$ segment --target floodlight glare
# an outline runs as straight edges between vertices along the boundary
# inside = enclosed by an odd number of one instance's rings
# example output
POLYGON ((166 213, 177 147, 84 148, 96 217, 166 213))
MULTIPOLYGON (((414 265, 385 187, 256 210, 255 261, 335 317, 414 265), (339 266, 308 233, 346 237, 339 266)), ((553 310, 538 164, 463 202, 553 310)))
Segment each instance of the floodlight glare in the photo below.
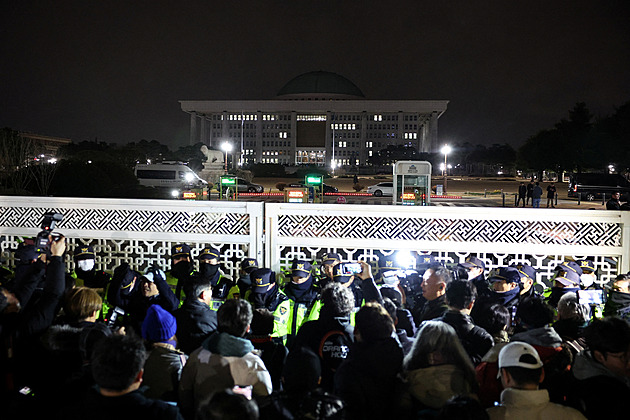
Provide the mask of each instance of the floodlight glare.
POLYGON ((399 267, 401 267, 405 269, 411 268, 415 268, 416 262, 415 258, 413 257, 409 251, 406 251, 402 250, 397 252, 396 257, 396 261, 399 267))
POLYGON ((188 182, 192 182, 194 179, 194 175, 191 173, 186 173, 185 176, 185 180, 188 182))
POLYGON ((171 196, 174 197, 178 197, 179 195, 179 191, 177 190, 172 190, 171 192, 171 196))

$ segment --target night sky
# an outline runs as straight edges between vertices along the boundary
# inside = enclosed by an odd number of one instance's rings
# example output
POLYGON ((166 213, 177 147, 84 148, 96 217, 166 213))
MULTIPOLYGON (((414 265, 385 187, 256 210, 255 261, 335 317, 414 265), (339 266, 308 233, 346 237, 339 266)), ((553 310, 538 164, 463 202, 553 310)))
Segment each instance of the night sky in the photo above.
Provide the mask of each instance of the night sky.
POLYGON ((369 99, 450 100, 448 109, 439 122, 439 142, 509 143, 516 147, 541 129, 551 128, 577 101, 584 101, 595 115, 606 115, 630 99, 630 1, 554 1, 337 1, 322 0, 242 1, 18 1, 4 0, 0 7, 0 99, 0 126, 52 136, 123 143, 153 138, 174 148, 189 143, 189 116, 180 110, 178 100, 271 99, 289 79, 309 71, 321 70, 339 73, 355 83, 369 99))

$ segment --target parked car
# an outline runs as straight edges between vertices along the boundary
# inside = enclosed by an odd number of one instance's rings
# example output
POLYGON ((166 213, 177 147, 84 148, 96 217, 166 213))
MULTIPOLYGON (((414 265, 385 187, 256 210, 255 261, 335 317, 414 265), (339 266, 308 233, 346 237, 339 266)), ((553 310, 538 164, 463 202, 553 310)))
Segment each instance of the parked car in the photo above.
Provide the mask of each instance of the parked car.
MULTIPOLYGON (((239 193, 260 193, 264 192, 264 187, 261 185, 253 183, 241 178, 237 178, 237 188, 239 193)), ((227 187, 223 187, 225 192, 226 188, 227 187)))
MULTIPOLYGON (((339 191, 336 187, 325 184, 323 184, 323 192, 326 193, 336 193, 339 191)), ((286 185, 285 188, 307 188, 309 187, 305 184, 301 183, 293 183, 286 185)))
POLYGON ((568 197, 579 197, 583 200, 590 201, 601 198, 604 193, 608 199, 616 191, 620 192, 622 201, 626 201, 630 192, 630 183, 622 176, 618 174, 587 173, 571 174, 569 184, 568 197))
POLYGON ((373 185, 367 187, 367 193, 371 194, 376 197, 387 196, 393 196, 393 182, 382 182, 377 184, 373 185))

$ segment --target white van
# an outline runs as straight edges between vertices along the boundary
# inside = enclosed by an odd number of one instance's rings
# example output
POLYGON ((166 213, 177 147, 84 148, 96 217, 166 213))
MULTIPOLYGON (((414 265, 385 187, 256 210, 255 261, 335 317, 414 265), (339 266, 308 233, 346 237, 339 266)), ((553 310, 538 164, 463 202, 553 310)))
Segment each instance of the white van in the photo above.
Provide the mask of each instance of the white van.
POLYGON ((154 187, 161 187, 180 188, 184 189, 191 188, 201 188, 206 187, 208 183, 202 179, 190 168, 182 162, 165 161, 158 164, 137 164, 134 169, 134 173, 138 180, 140 185, 154 187))

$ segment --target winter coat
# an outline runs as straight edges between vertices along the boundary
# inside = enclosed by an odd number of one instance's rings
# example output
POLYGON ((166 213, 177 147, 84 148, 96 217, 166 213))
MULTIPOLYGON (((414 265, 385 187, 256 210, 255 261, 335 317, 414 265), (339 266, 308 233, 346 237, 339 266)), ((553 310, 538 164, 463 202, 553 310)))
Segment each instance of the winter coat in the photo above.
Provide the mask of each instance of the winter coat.
POLYGON ((347 358, 339 367, 334 377, 334 393, 347 403, 348 419, 380 419, 392 415, 394 408, 393 404, 399 388, 397 378, 402 369, 403 351, 397 341, 393 337, 369 343, 359 341, 353 345, 347 358))
POLYGON ((491 420, 514 419, 538 419, 561 420, 581 420, 586 418, 580 412, 572 408, 549 402, 549 396, 546 390, 524 390, 509 388, 501 392, 501 406, 487 409, 487 411, 491 420))
POLYGON ((82 399, 76 399, 75 406, 62 410, 64 411, 59 418, 70 420, 82 420, 86 419, 97 420, 136 420, 140 419, 171 420, 183 420, 180 410, 175 406, 163 401, 146 397, 142 392, 138 390, 116 397, 107 397, 103 396, 94 388, 89 390, 86 397, 82 399))
POLYGON ((473 385, 467 380, 463 371, 455 365, 448 364, 427 367, 409 371, 404 374, 406 386, 402 400, 402 404, 406 407, 410 406, 414 408, 414 413, 423 408, 439 409, 444 406, 450 397, 461 395, 470 396, 474 396, 473 385))
POLYGON ((269 395, 272 391, 272 385, 270 375, 260 357, 252 352, 254 348, 249 340, 224 333, 215 332, 203 342, 201 346, 191 354, 182 372, 179 389, 179 405, 185 417, 193 419, 199 408, 206 404, 216 392, 227 388, 252 386, 252 395, 269 395))
POLYGON ((292 348, 297 348, 303 346, 311 350, 315 353, 319 355, 322 366, 322 377, 321 386, 325 391, 332 392, 333 388, 333 377, 338 367, 347 357, 349 353, 351 345, 354 339, 354 328, 351 324, 350 317, 336 317, 329 314, 324 306, 320 314, 320 318, 317 320, 306 322, 299 330, 294 341, 292 348))
POLYGON ((149 354, 144 366, 143 385, 147 389, 143 392, 147 397, 160 399, 165 401, 178 402, 177 396, 178 387, 182 370, 188 357, 181 351, 160 346, 154 346, 149 354))
POLYGON ((494 344, 492 336, 484 329, 478 326, 474 325, 470 316, 454 310, 448 310, 440 320, 454 327, 459 339, 474 365, 479 364, 483 357, 494 344))
POLYGON ((630 400, 630 378, 615 375, 592 357, 589 350, 584 350, 576 356, 572 370, 574 380, 570 387, 571 391, 568 400, 571 405, 579 409, 590 419, 628 419, 627 405, 630 400))
POLYGON ((281 390, 281 382, 282 372, 288 353, 287 347, 281 343, 272 340, 271 336, 261 337, 251 336, 249 339, 257 351, 258 349, 261 358, 270 374, 272 380, 273 390, 281 390))
POLYGON ((187 354, 189 354, 199 347, 204 340, 217 329, 217 314, 210 306, 196 298, 190 298, 185 300, 181 307, 174 312, 177 324, 177 330, 176 334, 180 350, 187 354))
POLYGON ((341 399, 331 394, 316 389, 314 392, 309 392, 299 395, 293 395, 284 391, 274 392, 270 395, 256 398, 256 402, 259 408, 260 420, 283 420, 306 419, 345 419, 345 404, 341 399))
POLYGON ((414 313, 415 317, 414 318, 417 326, 424 321, 438 318, 442 317, 448 309, 445 300, 445 294, 435 299, 430 301, 426 301, 419 312, 414 313))

